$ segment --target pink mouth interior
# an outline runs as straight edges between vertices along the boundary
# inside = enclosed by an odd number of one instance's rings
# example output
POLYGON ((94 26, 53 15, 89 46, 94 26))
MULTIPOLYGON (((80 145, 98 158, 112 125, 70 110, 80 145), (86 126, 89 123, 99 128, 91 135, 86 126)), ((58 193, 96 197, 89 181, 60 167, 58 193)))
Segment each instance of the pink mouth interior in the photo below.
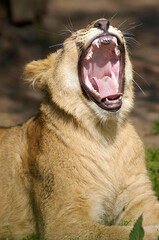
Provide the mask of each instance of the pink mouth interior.
POLYGON ((87 53, 83 62, 83 72, 85 84, 93 94, 96 94, 102 100, 108 98, 113 100, 114 99, 118 98, 123 95, 120 91, 120 83, 119 79, 120 67, 120 52, 116 47, 116 43, 112 40, 111 42, 105 45, 106 44, 100 44, 99 48, 94 42, 93 42, 87 53), (118 54, 115 52, 118 51, 118 54))

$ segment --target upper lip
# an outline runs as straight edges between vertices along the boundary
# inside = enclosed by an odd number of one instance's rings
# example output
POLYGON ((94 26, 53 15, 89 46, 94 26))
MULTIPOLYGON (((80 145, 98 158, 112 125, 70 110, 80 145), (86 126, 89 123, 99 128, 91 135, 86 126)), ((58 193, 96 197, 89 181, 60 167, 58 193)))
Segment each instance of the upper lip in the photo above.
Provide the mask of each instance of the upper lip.
MULTIPOLYGON (((123 87, 124 83, 123 78, 124 80, 124 61, 125 63, 124 54, 124 47, 121 42, 119 38, 116 35, 108 33, 107 33, 100 35, 92 40, 87 46, 85 50, 82 51, 79 60, 79 77, 82 88, 88 97, 95 102, 102 108, 106 110, 112 111, 116 111, 117 110, 121 107, 122 103, 123 87), (83 66, 83 62, 85 63, 87 60, 90 61, 92 57, 94 47, 99 48, 101 44, 102 45, 106 45, 112 44, 110 43, 114 44, 114 48, 113 49, 117 57, 115 58, 119 58, 120 65, 119 74, 118 85, 119 83, 118 89, 119 89, 114 95, 106 96, 106 98, 105 99, 103 94, 103 97, 100 91, 99 93, 91 87, 92 81, 89 87, 88 86, 85 81, 84 78, 83 69, 82 71, 83 66)), ((93 79, 95 79, 95 85, 97 82, 98 88, 102 84, 100 80, 97 81, 94 76, 93 79)), ((106 76, 102 79, 106 78, 110 78, 106 76)), ((105 64, 104 68, 106 66, 106 62, 105 64)), ((106 88, 106 86, 103 87, 106 88)), ((98 58, 98 53, 97 56, 98 58)))

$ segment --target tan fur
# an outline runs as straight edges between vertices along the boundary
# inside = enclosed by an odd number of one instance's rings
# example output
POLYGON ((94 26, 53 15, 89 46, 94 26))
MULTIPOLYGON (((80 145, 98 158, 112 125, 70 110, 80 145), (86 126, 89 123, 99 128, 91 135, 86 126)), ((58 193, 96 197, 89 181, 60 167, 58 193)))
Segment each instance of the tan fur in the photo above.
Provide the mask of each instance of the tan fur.
MULTIPOLYGON (((79 48, 75 43, 82 41, 85 47, 95 36, 101 35, 101 30, 93 27, 93 22, 88 27, 73 34, 65 43, 63 48, 52 54, 46 60, 34 61, 26 66, 26 73, 28 81, 43 90, 46 96, 41 106, 41 111, 38 116, 29 120, 21 126, 6 129, 1 127, 0 132, 0 238, 10 237, 9 230, 15 239, 20 239, 34 233, 40 234, 40 239, 54 240, 71 239, 98 239, 115 240, 119 239, 124 240, 129 239, 130 226, 117 226, 124 220, 131 220, 129 225, 133 225, 134 221, 143 213, 145 229, 145 240, 155 240, 159 234, 159 205, 152 190, 145 165, 144 149, 142 143, 135 130, 129 121, 128 116, 133 104, 132 67, 126 50, 125 79, 125 88, 122 107, 117 113, 111 113, 101 109, 93 102, 86 99, 82 92, 78 78, 78 66, 79 48)), ((118 35, 121 41, 125 43, 121 32, 111 26, 109 31, 118 35)))

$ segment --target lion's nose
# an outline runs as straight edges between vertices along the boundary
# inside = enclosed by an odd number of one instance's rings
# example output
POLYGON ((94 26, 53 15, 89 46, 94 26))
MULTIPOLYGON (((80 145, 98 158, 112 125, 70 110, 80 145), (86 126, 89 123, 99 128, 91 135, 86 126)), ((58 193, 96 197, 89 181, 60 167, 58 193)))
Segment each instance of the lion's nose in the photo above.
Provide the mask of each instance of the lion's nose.
POLYGON ((94 25, 94 27, 98 28, 104 31, 105 32, 107 32, 110 24, 109 20, 105 19, 100 19, 102 20, 98 20, 94 25))

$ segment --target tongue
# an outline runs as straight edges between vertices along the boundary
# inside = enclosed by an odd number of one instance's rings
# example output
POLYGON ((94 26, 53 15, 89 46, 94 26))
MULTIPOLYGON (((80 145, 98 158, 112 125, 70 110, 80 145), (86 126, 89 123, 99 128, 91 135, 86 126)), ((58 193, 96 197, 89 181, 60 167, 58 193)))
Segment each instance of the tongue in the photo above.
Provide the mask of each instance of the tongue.
POLYGON ((113 79, 107 76, 103 77, 102 79, 98 79, 95 77, 92 78, 91 82, 95 90, 97 90, 99 92, 101 99, 104 99, 109 97, 111 98, 116 97, 121 95, 122 94, 118 93, 117 86, 116 82, 112 80, 113 79))

